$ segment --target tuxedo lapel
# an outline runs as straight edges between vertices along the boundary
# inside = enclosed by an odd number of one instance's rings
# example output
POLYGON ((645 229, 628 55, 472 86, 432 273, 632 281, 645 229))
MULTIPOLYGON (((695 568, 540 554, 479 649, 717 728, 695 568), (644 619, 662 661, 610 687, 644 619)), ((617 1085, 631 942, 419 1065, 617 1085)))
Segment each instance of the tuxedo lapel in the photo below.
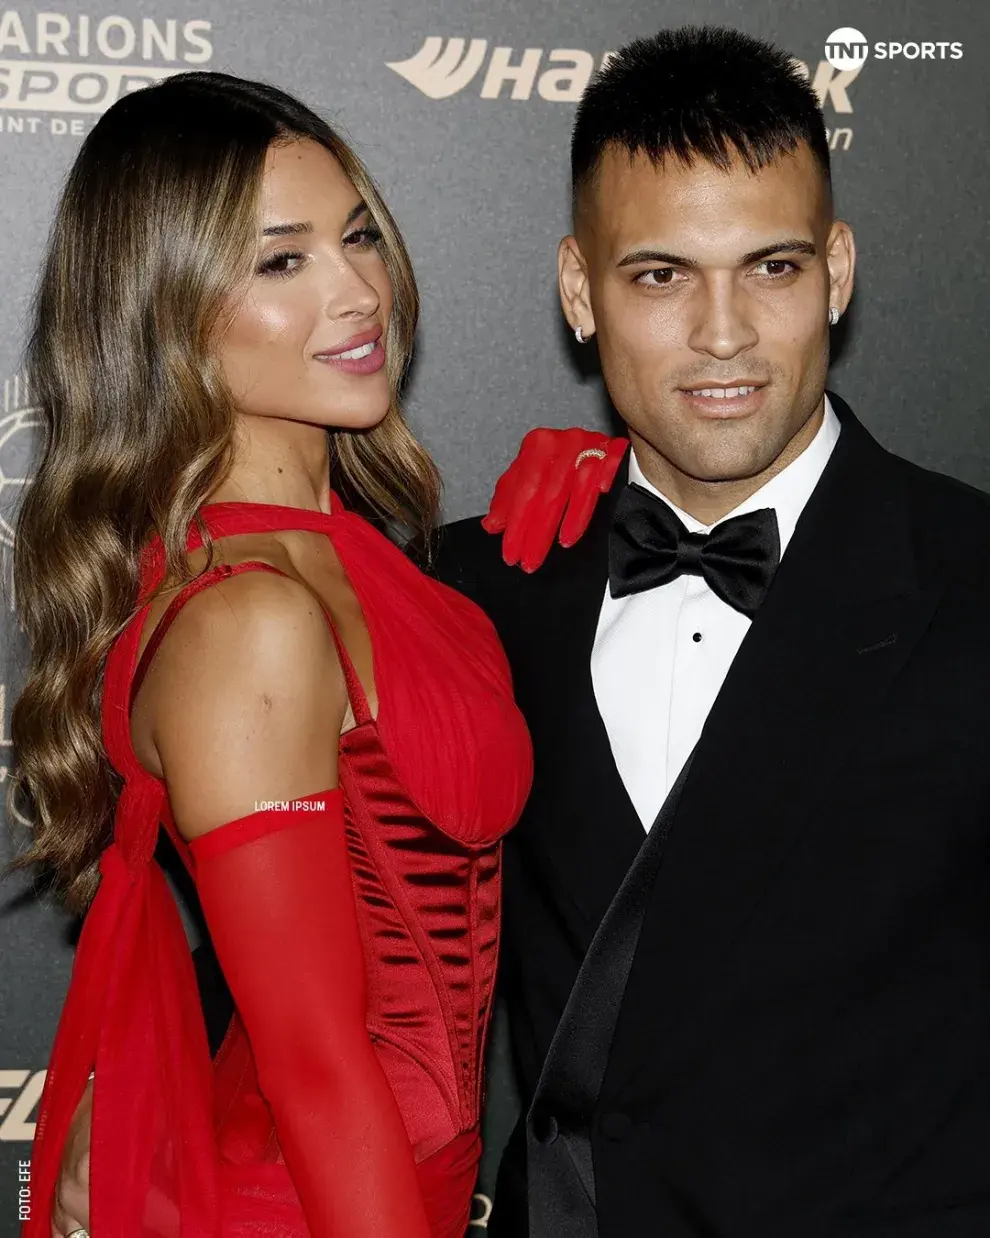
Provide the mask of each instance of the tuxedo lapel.
POLYGON ((820 482, 807 505, 766 600, 747 633, 702 732, 672 826, 619 1013, 603 1094, 616 1095, 648 1060, 664 1074, 676 1071, 679 1051, 689 1050, 699 1030, 694 1014, 718 987, 718 970, 754 908, 800 838, 820 793, 840 772, 864 714, 884 695, 930 620, 938 600, 938 591, 918 588, 901 473, 837 397, 830 396, 843 424, 840 438, 820 482))
POLYGON ((644 831, 616 769, 608 737, 597 707, 591 678, 590 659, 608 574, 608 536, 621 487, 617 484, 600 502, 587 534, 571 549, 554 548, 539 571, 528 581, 525 593, 525 646, 513 657, 518 699, 532 733, 536 758, 533 788, 519 832, 531 847, 541 850, 556 890, 563 891, 580 913, 582 945, 585 949, 643 842, 644 831))
POLYGON ((527 1116, 527 1150, 530 1238, 546 1238, 565 1233, 572 1238, 596 1238, 595 1209, 596 1192, 593 1151, 587 1117, 597 1102, 607 1067, 616 1019, 670 825, 692 764, 689 757, 601 922, 588 949, 549 1048, 527 1116), (547 1139, 548 1129, 554 1129, 557 1137, 547 1139))

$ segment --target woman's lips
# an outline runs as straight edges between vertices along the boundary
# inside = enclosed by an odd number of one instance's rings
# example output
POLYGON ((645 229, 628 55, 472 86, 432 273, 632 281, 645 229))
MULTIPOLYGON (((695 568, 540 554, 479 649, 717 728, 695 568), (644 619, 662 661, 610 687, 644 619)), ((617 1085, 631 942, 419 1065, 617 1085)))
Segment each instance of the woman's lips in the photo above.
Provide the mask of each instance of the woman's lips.
POLYGON ((315 360, 349 374, 360 375, 368 375, 378 372, 385 363, 385 352, 381 342, 382 330, 381 326, 376 326, 348 340, 336 350, 327 350, 315 355, 315 360))

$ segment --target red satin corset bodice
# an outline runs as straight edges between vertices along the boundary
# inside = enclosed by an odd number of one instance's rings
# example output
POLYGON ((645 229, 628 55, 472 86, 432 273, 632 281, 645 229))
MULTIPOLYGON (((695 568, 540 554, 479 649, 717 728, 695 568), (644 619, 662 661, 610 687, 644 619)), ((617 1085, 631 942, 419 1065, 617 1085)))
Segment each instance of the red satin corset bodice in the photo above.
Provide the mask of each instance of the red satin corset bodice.
MULTIPOLYGON (((368 993, 368 1029, 398 1102, 418 1162, 478 1125, 482 1096, 482 1067, 498 951, 500 890, 500 839, 518 817, 531 783, 529 732, 513 700, 507 662, 489 619, 468 599, 419 571, 399 550, 361 518, 343 510, 335 495, 331 516, 268 504, 218 503, 200 509, 213 539, 260 529, 318 527, 329 535, 362 607, 371 638, 379 710, 375 720, 343 644, 338 641, 356 725, 340 737, 339 766, 356 905, 364 945, 368 993)), ((242 1029, 233 1025, 217 1057, 218 1087, 225 1100, 227 1129, 221 1132, 221 1149, 232 1157, 254 1156, 258 1149, 245 1146, 242 1107, 255 1104, 249 1089, 236 1099, 225 1091, 242 1062, 242 1029)), ((164 823, 193 875, 195 863, 174 828, 166 801, 164 823)), ((189 546, 200 544, 193 530, 189 546)))

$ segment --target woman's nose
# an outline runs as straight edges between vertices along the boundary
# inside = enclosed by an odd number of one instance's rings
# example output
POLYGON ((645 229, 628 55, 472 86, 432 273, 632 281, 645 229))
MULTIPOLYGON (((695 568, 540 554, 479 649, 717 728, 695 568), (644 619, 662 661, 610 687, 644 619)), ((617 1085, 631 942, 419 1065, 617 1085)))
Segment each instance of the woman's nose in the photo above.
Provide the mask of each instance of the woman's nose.
POLYGON ((326 311, 329 317, 340 317, 347 316, 358 317, 369 316, 378 310, 380 302, 380 297, 373 284, 361 275, 348 261, 334 272, 327 300, 326 311))

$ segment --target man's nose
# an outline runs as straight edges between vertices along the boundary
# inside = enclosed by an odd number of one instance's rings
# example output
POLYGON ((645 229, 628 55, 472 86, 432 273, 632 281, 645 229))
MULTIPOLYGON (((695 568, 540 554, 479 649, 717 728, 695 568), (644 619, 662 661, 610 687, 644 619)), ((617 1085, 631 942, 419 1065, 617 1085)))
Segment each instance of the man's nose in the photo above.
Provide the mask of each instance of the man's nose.
POLYGON ((758 341, 758 335, 752 315, 752 307, 749 297, 731 280, 712 282, 699 292, 695 312, 695 318, 689 339, 692 348, 726 360, 758 341))

